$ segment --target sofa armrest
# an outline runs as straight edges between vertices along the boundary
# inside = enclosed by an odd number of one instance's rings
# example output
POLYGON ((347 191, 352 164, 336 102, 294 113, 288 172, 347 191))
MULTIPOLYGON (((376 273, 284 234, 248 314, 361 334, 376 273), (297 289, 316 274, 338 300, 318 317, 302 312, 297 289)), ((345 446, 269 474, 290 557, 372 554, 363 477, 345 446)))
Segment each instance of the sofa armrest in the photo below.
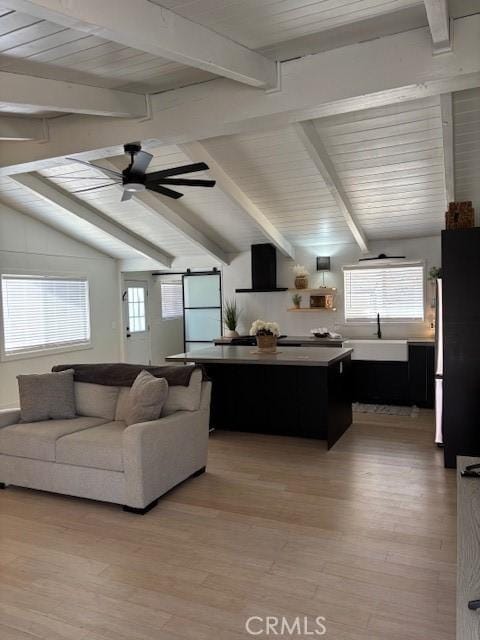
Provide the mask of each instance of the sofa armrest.
POLYGON ((211 383, 203 383, 200 408, 196 411, 180 411, 158 420, 131 425, 123 433, 123 454, 127 501, 127 505, 142 508, 197 471, 206 466, 208 442, 211 383))
POLYGON ((19 423, 20 419, 20 409, 13 408, 15 409, 6 409, 0 410, 0 428, 13 425, 19 423))

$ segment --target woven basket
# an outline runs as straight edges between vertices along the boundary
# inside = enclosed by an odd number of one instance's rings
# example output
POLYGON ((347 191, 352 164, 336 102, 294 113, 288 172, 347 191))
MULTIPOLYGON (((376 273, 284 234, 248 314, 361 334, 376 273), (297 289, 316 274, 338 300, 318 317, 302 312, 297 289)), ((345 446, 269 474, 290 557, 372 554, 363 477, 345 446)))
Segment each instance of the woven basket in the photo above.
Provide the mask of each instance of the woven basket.
POLYGON ((308 276, 296 276, 295 279, 295 288, 298 289, 304 289, 308 288, 308 276))
POLYGON ((271 335, 257 335, 256 338, 258 350, 267 353, 271 353, 276 352, 277 346, 277 336, 271 335))
POLYGON ((459 229, 465 229, 474 227, 475 224, 474 209, 471 201, 466 201, 464 202, 453 202, 449 203, 449 209, 446 213, 446 230, 459 229))

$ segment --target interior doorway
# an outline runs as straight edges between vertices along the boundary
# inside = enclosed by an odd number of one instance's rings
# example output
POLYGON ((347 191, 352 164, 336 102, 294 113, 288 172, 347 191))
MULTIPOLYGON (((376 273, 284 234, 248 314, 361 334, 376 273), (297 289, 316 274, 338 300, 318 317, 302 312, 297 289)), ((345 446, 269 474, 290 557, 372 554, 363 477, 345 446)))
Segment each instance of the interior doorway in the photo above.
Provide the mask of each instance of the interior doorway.
POLYGON ((151 364, 151 350, 149 317, 148 300, 148 281, 136 279, 135 280, 124 280, 124 288, 122 296, 123 306, 124 339, 125 349, 125 361, 129 363, 142 364, 151 364))

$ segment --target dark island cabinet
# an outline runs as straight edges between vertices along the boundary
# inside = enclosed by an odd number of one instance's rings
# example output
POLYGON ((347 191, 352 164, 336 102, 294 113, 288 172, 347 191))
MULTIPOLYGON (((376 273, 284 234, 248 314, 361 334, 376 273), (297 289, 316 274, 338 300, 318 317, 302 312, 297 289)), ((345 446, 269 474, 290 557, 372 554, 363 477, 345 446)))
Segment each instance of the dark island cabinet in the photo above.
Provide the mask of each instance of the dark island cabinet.
POLYGON ((422 345, 410 344, 408 349, 409 389, 409 396, 410 404, 423 408, 434 408, 435 398, 435 348, 434 344, 428 345, 422 345))

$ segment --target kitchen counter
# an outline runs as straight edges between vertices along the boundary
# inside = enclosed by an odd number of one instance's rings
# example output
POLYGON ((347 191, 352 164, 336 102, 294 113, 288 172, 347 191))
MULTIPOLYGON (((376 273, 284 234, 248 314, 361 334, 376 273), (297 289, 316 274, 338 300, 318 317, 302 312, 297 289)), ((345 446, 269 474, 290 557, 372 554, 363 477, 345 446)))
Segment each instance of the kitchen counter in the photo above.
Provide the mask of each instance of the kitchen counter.
MULTIPOLYGON (((317 338, 314 336, 289 336, 278 339, 278 346, 297 346, 299 345, 303 347, 314 346, 328 346, 341 347, 343 342, 343 338, 317 338)), ((215 340, 214 345, 229 345, 232 339, 227 337, 223 337, 215 340)))
POLYGON ((217 363, 234 364, 252 364, 294 366, 327 367, 351 354, 352 349, 344 348, 325 347, 321 349, 313 347, 300 347, 293 349, 286 349, 282 350, 281 345, 276 353, 259 353, 256 347, 240 346, 215 346, 170 356, 165 359, 170 362, 194 362, 202 364, 213 364, 217 363))
POLYGON ((167 357, 168 362, 194 362, 202 365, 212 382, 212 392, 210 426, 219 429, 322 439, 326 439, 328 448, 332 447, 352 423, 351 376, 351 349, 328 347, 295 347, 279 346, 277 353, 258 353, 256 346, 224 346, 220 345, 167 357))

